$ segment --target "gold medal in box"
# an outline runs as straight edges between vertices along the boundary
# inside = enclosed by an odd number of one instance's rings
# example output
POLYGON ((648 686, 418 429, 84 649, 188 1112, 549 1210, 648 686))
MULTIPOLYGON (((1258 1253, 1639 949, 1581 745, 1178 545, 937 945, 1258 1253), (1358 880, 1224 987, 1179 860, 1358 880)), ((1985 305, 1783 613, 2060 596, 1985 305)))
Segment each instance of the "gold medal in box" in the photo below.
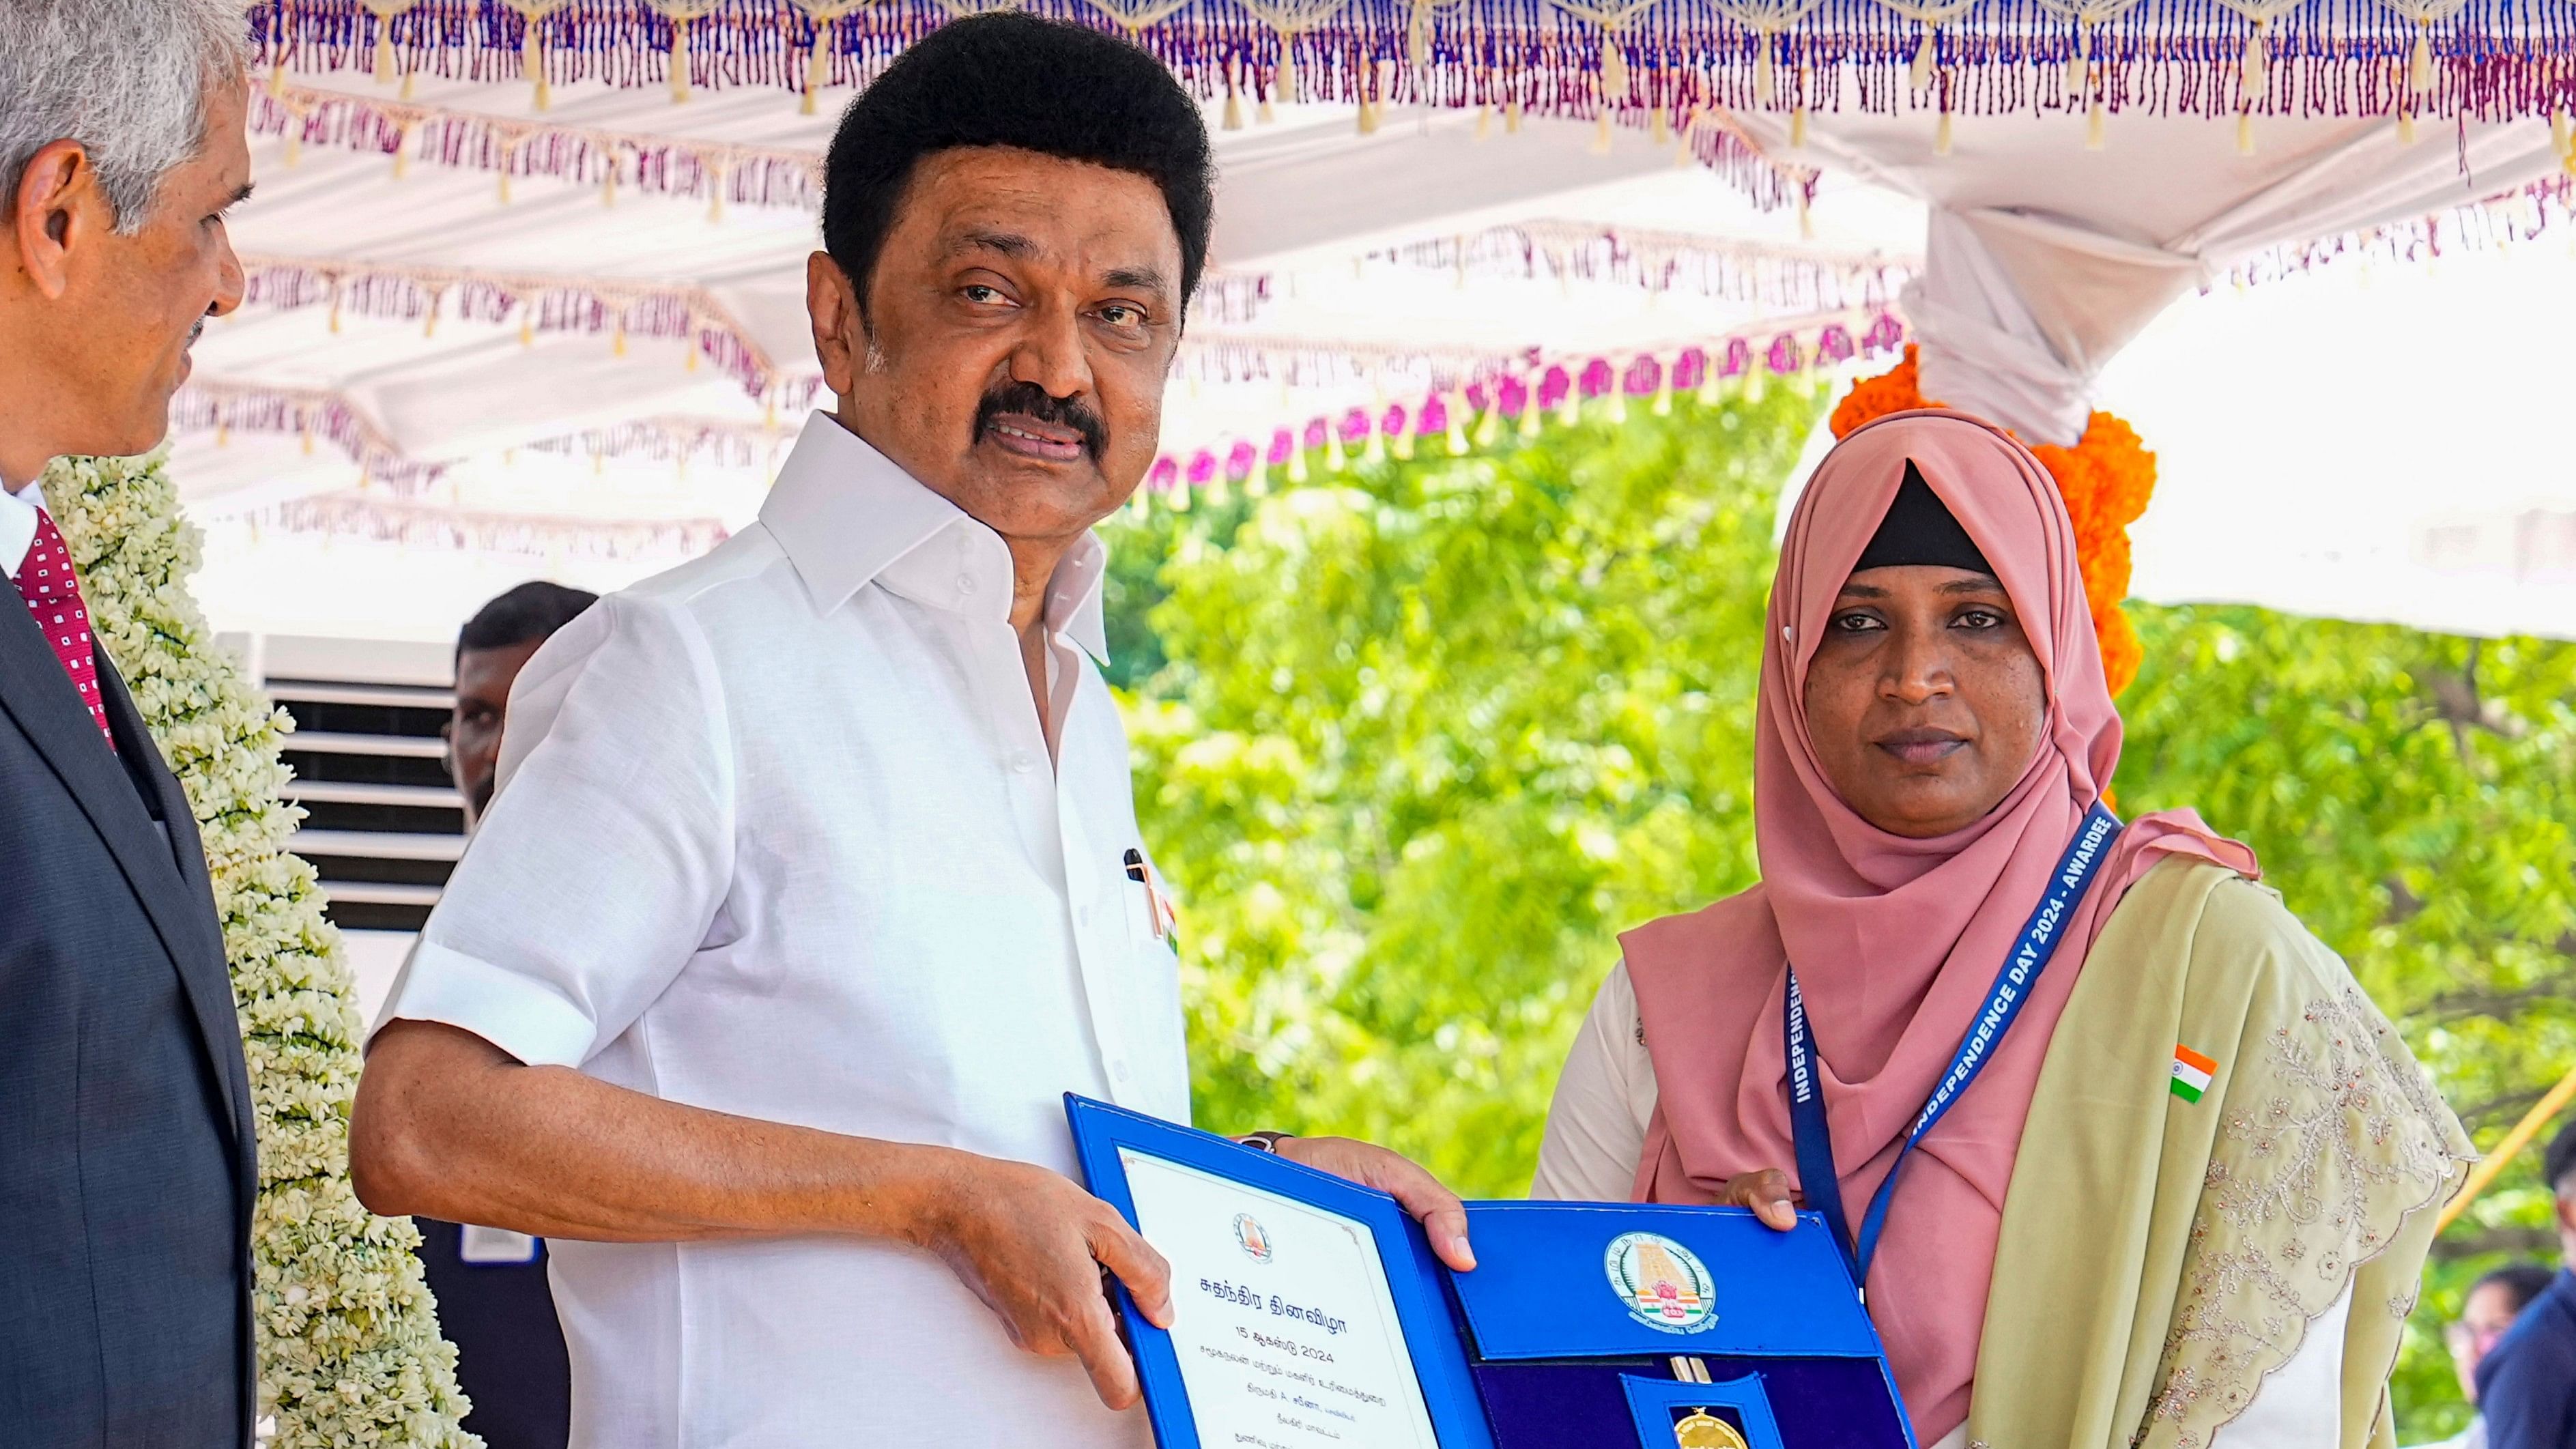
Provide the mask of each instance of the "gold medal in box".
POLYGON ((1736 1427, 1710 1414, 1704 1408, 1695 1410, 1674 1424, 1674 1443, 1677 1449, 1751 1449, 1746 1439, 1736 1427))

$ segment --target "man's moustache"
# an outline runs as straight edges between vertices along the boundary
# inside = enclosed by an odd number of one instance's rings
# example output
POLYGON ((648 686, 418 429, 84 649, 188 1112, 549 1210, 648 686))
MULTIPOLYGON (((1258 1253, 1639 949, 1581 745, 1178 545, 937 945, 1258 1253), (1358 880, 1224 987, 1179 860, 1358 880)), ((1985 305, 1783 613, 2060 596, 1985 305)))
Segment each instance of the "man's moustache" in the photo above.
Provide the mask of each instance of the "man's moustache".
POLYGON ((1073 430, 1080 435, 1087 455, 1097 464, 1106 446, 1106 427, 1097 414, 1078 399, 1057 399, 1035 384, 1019 383, 987 393, 979 404, 973 428, 973 441, 979 444, 987 439, 1000 416, 1021 415, 1036 421, 1073 430))

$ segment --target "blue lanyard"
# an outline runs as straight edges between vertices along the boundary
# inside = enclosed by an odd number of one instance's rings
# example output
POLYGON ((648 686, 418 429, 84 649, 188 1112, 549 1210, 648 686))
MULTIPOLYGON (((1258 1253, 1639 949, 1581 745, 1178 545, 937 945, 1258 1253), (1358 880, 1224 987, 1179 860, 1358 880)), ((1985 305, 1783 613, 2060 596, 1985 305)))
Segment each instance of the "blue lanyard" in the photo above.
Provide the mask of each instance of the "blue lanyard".
POLYGON ((1836 1171, 1828 1121, 1803 998, 1794 970, 1789 970, 1784 1021, 1795 1155, 1806 1200, 1828 1223, 1856 1286, 1863 1288, 1905 1158, 1981 1072, 2015 1019, 2029 992, 2060 943, 2060 927, 2088 892, 2097 868, 2123 824, 2098 802, 2087 814, 2052 877, 2050 888, 2033 912, 1999 972, 1986 1003, 1956 1051, 1951 1064, 1920 1112, 1868 1209, 1856 1240, 1850 1230, 1836 1171))

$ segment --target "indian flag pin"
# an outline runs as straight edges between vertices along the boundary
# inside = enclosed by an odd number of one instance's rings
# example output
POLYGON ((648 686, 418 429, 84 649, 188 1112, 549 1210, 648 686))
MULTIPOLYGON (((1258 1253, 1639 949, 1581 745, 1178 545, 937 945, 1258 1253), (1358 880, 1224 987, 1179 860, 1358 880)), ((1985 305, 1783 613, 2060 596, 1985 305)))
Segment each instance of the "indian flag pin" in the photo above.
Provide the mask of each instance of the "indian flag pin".
POLYGON ((2171 1092, 2187 1102, 2198 1102, 2208 1088, 2219 1065, 2216 1060, 2183 1045, 2175 1047, 2171 1079, 2171 1092))

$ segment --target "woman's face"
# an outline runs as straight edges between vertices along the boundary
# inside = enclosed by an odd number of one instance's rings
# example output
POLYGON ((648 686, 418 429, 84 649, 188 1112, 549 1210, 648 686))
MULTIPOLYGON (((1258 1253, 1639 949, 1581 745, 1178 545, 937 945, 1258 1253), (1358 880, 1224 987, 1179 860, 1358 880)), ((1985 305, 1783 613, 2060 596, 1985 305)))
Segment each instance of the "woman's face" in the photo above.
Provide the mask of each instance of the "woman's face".
POLYGON ((1990 574, 1926 565, 1874 568, 1852 574, 1839 593, 1806 674, 1804 704, 1814 752, 1828 780, 1845 803, 1879 829, 1908 838, 1934 838, 1969 826, 1995 808, 2019 781, 2033 756, 2047 721, 2043 671, 2003 586, 1990 574))

